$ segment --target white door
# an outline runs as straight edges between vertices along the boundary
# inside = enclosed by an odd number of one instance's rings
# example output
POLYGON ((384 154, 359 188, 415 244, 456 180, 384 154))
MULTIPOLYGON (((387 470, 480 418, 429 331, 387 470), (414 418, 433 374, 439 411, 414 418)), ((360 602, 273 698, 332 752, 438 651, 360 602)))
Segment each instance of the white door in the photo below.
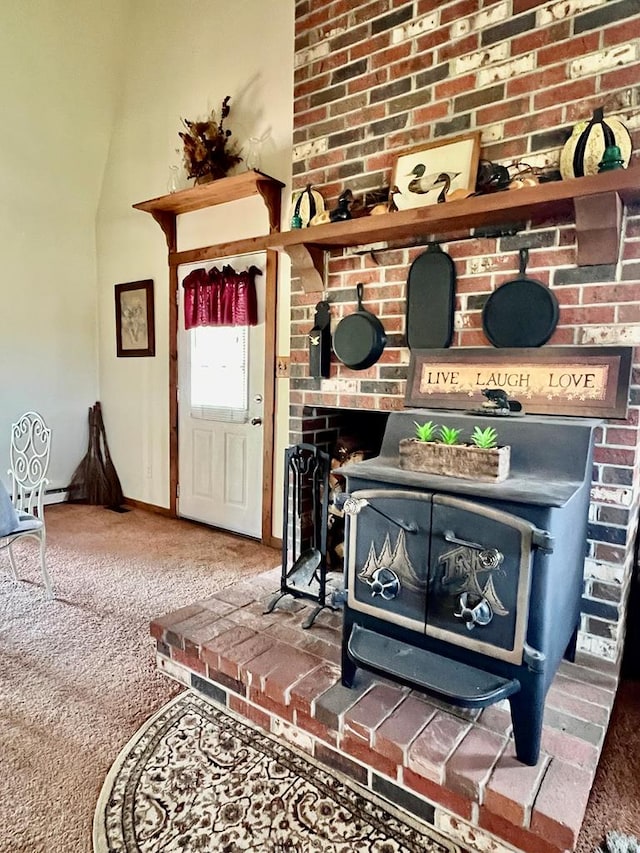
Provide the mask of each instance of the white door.
POLYGON ((253 537, 262 538, 262 522, 264 334, 265 253, 223 260, 239 271, 254 265, 263 272, 255 278, 258 300, 258 325, 253 327, 201 327, 185 331, 182 281, 190 271, 201 264, 181 267, 179 272, 178 385, 178 467, 179 487, 178 512, 180 516, 253 537))

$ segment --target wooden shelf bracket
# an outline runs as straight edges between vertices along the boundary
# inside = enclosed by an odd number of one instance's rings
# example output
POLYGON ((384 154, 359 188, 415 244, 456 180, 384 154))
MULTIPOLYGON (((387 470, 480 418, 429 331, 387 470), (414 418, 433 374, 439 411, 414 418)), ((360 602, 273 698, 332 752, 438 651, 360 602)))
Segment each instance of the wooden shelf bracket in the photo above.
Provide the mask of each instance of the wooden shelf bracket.
POLYGON ((618 193, 610 192, 574 199, 577 252, 577 262, 579 266, 617 263, 620 245, 622 222, 622 202, 618 193))
POLYGON ((268 212, 269 220, 269 233, 272 234, 278 232, 280 227, 281 196, 282 187, 285 186, 278 182, 276 184, 272 178, 262 180, 258 179, 256 182, 256 188, 263 200, 268 212))
POLYGON ((291 260, 292 270, 292 279, 299 279, 305 293, 322 292, 327 291, 328 252, 317 246, 300 243, 284 246, 285 250, 291 260))

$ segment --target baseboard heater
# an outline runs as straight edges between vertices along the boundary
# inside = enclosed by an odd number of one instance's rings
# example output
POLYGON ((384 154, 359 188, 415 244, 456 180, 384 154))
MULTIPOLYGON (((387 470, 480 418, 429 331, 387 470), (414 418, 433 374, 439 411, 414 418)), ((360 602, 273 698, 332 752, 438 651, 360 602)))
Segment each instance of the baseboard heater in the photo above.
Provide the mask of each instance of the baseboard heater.
POLYGON ((45 491, 44 500, 44 505, 52 505, 67 502, 68 498, 68 485, 67 487, 53 488, 45 491))

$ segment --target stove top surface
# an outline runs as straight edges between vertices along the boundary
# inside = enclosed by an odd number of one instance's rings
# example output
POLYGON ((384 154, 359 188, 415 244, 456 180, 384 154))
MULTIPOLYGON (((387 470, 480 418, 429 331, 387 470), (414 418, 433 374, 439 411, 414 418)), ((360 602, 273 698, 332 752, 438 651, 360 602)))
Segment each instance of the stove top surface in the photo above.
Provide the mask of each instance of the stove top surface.
POLYGON ((342 466, 336 472, 348 477, 391 483, 429 491, 442 491, 497 500, 560 507, 564 506, 579 489, 591 481, 591 464, 593 433, 601 421, 596 419, 529 416, 509 419, 439 410, 410 409, 390 414, 379 457, 342 466), (495 483, 409 471, 399 467, 399 439, 414 437, 416 424, 427 421, 462 429, 461 441, 465 441, 476 426, 491 426, 498 430, 500 444, 508 444, 511 448, 511 469, 509 477, 503 482, 495 483))
POLYGON ((559 480, 557 474, 549 472, 525 473, 512 473, 506 481, 499 483, 487 483, 469 479, 441 476, 400 469, 398 457, 377 457, 373 459, 347 465, 334 471, 344 476, 395 484, 430 491, 446 492, 477 497, 486 497, 492 499, 537 505, 563 507, 583 484, 583 480, 559 480))

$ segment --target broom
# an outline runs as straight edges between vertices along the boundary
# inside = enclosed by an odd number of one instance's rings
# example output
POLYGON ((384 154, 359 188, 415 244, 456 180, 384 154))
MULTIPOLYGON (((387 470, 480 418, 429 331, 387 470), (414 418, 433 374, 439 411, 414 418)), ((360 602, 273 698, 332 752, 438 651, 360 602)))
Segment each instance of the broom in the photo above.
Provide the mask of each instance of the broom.
POLYGON ((107 483, 106 505, 112 508, 120 507, 124 500, 124 496, 119 478, 111 457, 109 450, 100 402, 96 402, 94 408, 97 425, 102 441, 102 445, 104 452, 104 471, 107 483))
MULTIPOLYGON (((86 502, 87 498, 87 470, 89 455, 89 449, 75 470, 68 487, 68 498, 69 502, 86 502)), ((89 407, 89 447, 91 444, 91 415, 92 409, 89 407)))
POLYGON ((107 502, 108 484, 100 449, 100 440, 95 406, 89 412, 89 431, 90 435, 89 448, 87 456, 86 476, 87 490, 87 503, 94 505, 103 505, 107 502))

